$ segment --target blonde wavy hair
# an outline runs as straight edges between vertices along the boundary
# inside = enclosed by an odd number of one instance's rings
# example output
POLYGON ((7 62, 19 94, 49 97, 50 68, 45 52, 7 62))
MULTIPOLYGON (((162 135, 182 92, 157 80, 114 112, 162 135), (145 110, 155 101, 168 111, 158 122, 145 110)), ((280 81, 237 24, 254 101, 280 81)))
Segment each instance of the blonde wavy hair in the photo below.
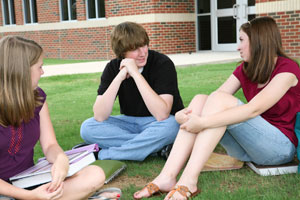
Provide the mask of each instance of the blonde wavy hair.
POLYGON ((36 107, 41 105, 42 103, 37 91, 32 88, 31 71, 31 66, 37 63, 43 52, 43 50, 41 46, 35 42, 18 36, 5 36, 0 41, 0 125, 5 127, 9 125, 19 127, 22 121, 27 122, 34 117, 34 112, 36 107))

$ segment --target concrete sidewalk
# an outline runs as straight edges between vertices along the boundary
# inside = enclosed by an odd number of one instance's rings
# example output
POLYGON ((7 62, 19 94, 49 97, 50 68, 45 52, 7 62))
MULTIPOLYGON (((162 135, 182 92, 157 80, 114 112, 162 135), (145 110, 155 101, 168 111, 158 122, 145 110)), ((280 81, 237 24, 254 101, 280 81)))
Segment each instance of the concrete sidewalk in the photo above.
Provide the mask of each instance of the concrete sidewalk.
MULTIPOLYGON (((197 53, 185 54, 172 54, 168 55, 169 57, 174 63, 176 67, 191 66, 196 65, 200 65, 212 63, 223 63, 228 62, 237 61, 241 59, 239 53, 240 52, 220 52, 202 51, 197 53)), ((59 75, 74 74, 91 73, 102 72, 106 65, 110 61, 99 61, 95 62, 79 63, 69 64, 55 65, 43 66, 44 72, 43 77, 50 76, 59 75)))

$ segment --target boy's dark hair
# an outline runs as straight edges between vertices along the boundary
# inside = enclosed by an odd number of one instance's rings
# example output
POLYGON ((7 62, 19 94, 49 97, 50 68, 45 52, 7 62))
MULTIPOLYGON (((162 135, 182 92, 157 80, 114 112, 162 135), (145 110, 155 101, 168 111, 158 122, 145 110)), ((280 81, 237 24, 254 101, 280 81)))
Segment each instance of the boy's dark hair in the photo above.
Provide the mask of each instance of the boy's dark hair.
POLYGON ((147 33, 145 29, 140 25, 136 23, 132 22, 124 22, 116 26, 111 34, 111 45, 112 49, 116 55, 118 59, 123 59, 125 55, 126 52, 130 51, 135 50, 140 47, 147 45, 149 45, 149 38, 147 33))

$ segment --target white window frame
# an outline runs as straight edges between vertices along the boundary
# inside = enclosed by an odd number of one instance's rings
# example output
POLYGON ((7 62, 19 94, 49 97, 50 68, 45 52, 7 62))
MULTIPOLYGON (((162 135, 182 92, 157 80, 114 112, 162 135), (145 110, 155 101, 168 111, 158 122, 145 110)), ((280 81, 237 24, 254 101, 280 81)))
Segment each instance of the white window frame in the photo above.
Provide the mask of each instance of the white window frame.
POLYGON ((4 1, 7 1, 5 0, 3 0, 1 1, 3 21, 3 25, 6 26, 16 25, 16 20, 14 7, 14 1, 12 0, 7 0, 8 7, 8 13, 6 13, 3 4, 4 6, 4 1), (8 16, 9 18, 9 24, 6 24, 6 20, 8 16), (12 21, 15 21, 15 23, 12 23, 12 21))
MULTIPOLYGON (((33 8, 33 0, 28 0, 29 2, 29 13, 27 13, 28 14, 30 14, 30 22, 26 22, 26 10, 25 7, 27 4, 25 2, 26 0, 21 1, 23 2, 23 12, 24 24, 34 24, 38 23, 38 17, 37 13, 33 13, 36 11, 33 8), (37 22, 34 22, 33 16, 35 15, 33 14, 36 14, 37 22)), ((35 0, 36 5, 35 5, 37 9, 37 3, 35 0)))
POLYGON ((71 14, 72 12, 72 8, 71 1, 73 0, 67 0, 67 4, 68 8, 67 10, 68 14, 68 19, 66 20, 63 19, 63 12, 62 14, 63 10, 62 5, 63 4, 63 0, 60 0, 60 5, 59 3, 60 11, 60 20, 63 22, 73 21, 77 21, 77 17, 76 15, 76 19, 70 19, 72 18, 71 14))
MULTIPOLYGON (((107 18, 106 17, 105 14, 105 10, 104 13, 104 17, 98 17, 99 16, 99 12, 100 12, 98 9, 98 0, 85 0, 86 10, 86 16, 87 20, 103 19, 107 18), (89 18, 89 10, 88 5, 89 7, 88 1, 95 1, 95 15, 96 17, 94 18, 89 18)), ((105 0, 104 1, 104 8, 105 6, 105 0)))

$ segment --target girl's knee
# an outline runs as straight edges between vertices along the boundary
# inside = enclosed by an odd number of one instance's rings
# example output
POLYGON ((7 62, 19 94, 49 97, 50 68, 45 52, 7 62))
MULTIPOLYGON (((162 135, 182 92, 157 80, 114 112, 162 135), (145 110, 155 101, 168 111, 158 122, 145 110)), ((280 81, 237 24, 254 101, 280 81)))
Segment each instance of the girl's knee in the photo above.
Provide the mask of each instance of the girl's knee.
POLYGON ((208 96, 209 95, 200 94, 198 94, 194 96, 192 100, 192 101, 203 102, 201 101, 206 101, 206 100, 208 96))
POLYGON ((88 190, 96 191, 97 190, 101 188, 104 184, 105 178, 105 174, 103 170, 99 167, 95 165, 88 165, 90 166, 86 167, 86 171, 84 176, 86 181, 84 182, 88 183, 88 190))
POLYGON ((210 105, 214 107, 215 108, 224 109, 236 106, 238 105, 238 99, 232 95, 224 92, 220 92, 216 91, 209 95, 207 99, 208 105, 210 105))

